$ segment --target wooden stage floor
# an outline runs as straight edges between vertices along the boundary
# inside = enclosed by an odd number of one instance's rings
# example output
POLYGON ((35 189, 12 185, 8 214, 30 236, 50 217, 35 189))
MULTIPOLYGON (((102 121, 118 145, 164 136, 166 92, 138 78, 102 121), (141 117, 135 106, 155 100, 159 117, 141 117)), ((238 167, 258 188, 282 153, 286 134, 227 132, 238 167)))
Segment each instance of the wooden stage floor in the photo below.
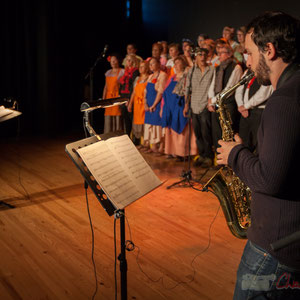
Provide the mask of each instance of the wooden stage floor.
MULTIPOLYGON (((0 142, 0 200, 16 207, 12 209, 0 205, 0 299, 6 300, 13 299, 91 299, 95 290, 94 270, 91 258, 92 248, 92 236, 87 210, 83 178, 65 151, 65 145, 80 139, 74 135, 55 138, 26 138, 19 141, 6 139, 0 142)), ((126 239, 132 239, 136 247, 134 251, 126 252, 128 267, 128 299, 157 300, 232 299, 236 273, 245 242, 232 236, 228 229, 217 198, 213 194, 196 190, 190 187, 178 187, 167 189, 169 185, 179 180, 181 172, 187 168, 187 164, 148 154, 143 155, 159 178, 164 182, 160 187, 130 205, 126 209, 126 239)), ((98 280, 98 291, 95 299, 115 299, 114 268, 115 264, 114 245, 114 217, 109 217, 89 188, 88 200, 94 231, 95 248, 94 255, 98 280)), ((199 180, 206 169, 192 168, 192 177, 199 180)), ((118 255, 120 251, 119 230, 119 221, 117 220, 116 242, 118 255)), ((117 264, 118 299, 120 299, 120 282, 119 261, 117 264)), ((205 176, 209 178, 210 170, 205 176)))

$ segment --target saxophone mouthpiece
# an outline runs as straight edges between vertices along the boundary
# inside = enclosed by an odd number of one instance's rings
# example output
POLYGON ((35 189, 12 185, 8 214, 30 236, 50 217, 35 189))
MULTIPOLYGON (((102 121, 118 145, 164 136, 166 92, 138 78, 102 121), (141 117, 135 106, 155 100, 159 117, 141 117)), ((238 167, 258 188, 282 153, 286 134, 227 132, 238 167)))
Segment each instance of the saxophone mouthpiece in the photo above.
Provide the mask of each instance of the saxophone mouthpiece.
POLYGON ((247 74, 240 80, 239 84, 242 85, 243 85, 249 82, 254 76, 255 75, 254 72, 251 71, 251 72, 247 74))

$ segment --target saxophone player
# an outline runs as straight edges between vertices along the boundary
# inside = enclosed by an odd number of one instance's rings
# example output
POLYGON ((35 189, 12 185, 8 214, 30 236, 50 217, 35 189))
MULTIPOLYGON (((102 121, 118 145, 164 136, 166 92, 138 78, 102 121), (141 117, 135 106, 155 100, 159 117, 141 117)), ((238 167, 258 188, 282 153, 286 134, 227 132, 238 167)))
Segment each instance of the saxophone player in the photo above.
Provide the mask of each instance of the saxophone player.
POLYGON ((258 157, 243 145, 239 136, 232 142, 219 141, 217 160, 218 164, 228 164, 241 179, 252 190, 251 213, 251 225, 247 232, 248 240, 237 273, 237 280, 234 295, 234 300, 247 299, 300 299, 300 240, 277 251, 272 250, 271 244, 300 230, 300 213, 299 178, 298 172, 300 165, 299 147, 300 143, 300 78, 299 59, 300 55, 299 28, 299 20, 281 12, 267 12, 254 19, 248 26, 245 44, 248 55, 247 61, 260 84, 265 85, 271 84, 274 91, 267 101, 262 117, 257 137, 258 143, 258 157))

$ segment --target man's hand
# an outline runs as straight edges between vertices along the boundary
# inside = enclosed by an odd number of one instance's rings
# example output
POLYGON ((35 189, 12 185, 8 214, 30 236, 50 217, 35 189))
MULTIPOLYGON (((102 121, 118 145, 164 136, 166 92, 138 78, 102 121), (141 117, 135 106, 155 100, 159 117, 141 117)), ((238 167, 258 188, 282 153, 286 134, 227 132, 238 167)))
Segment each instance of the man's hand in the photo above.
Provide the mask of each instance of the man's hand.
POLYGON ((188 103, 187 105, 186 103, 183 111, 183 115, 184 117, 188 117, 188 103))
POLYGON ((250 111, 246 110, 241 113, 244 118, 248 118, 249 114, 249 112, 250 111))
POLYGON ((222 140, 219 140, 218 142, 221 147, 217 148, 218 155, 217 156, 217 163, 220 165, 227 165, 228 163, 228 157, 232 149, 236 146, 242 143, 242 141, 238 134, 234 135, 235 141, 230 142, 226 142, 222 140))
POLYGON ((247 109, 242 105, 238 107, 238 110, 244 118, 247 118, 249 116, 249 112, 248 109, 247 109))
POLYGON ((215 105, 213 104, 212 103, 211 97, 210 99, 209 97, 207 107, 210 112, 215 112, 215 105))

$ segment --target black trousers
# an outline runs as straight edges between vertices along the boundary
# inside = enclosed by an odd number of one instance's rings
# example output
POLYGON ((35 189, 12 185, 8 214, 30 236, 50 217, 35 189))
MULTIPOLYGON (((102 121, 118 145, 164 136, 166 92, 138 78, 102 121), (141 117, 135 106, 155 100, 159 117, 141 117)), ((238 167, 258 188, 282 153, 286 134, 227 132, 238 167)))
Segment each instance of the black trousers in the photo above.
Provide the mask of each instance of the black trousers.
POLYGON ((198 149, 200 157, 201 156, 204 158, 213 158, 212 144, 211 123, 211 114, 206 107, 200 114, 196 114, 192 113, 192 124, 193 128, 196 138, 196 142, 198 149))
MULTIPOLYGON (((212 130, 213 144, 215 151, 216 151, 219 146, 218 141, 222 139, 222 129, 220 125, 219 119, 219 115, 217 112, 213 112, 211 116, 212 116, 212 130)), ((239 132, 239 126, 240 114, 237 109, 237 106, 235 100, 228 102, 226 102, 226 106, 231 118, 232 122, 232 130, 235 132, 239 132)))
POLYGON ((240 121, 239 134, 243 141, 243 144, 247 147, 253 152, 257 152, 257 132, 260 124, 261 118, 263 111, 263 109, 258 108, 254 108, 249 110, 249 115, 247 118, 241 117, 240 121))

